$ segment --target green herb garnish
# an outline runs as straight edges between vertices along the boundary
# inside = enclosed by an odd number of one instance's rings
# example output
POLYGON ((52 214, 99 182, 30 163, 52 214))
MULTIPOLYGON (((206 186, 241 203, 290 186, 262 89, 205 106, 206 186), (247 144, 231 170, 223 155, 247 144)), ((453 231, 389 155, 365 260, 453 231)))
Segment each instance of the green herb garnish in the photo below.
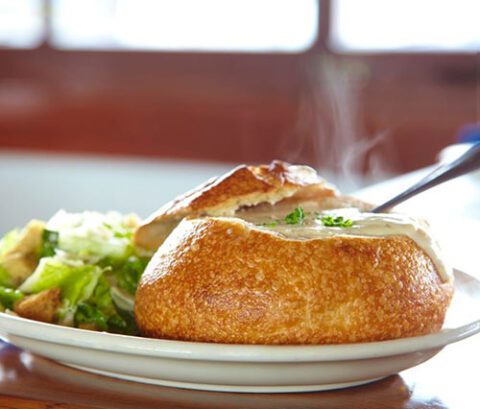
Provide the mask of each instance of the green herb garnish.
POLYGON ((322 216, 319 215, 318 218, 320 218, 324 226, 329 227, 340 227, 344 228, 351 227, 353 224, 353 220, 349 219, 345 219, 343 216, 339 216, 335 217, 330 215, 322 216))
POLYGON ((305 213, 302 207, 296 207, 293 212, 287 215, 284 220, 287 224, 303 224, 305 217, 305 213))
POLYGON ((39 253, 40 258, 45 257, 50 257, 55 255, 55 250, 58 246, 59 238, 59 233, 55 231, 44 229, 42 236, 42 245, 40 251, 40 255, 39 253))
POLYGON ((273 221, 269 222, 266 222, 262 224, 262 226, 267 227, 275 227, 280 223, 277 221, 273 221))

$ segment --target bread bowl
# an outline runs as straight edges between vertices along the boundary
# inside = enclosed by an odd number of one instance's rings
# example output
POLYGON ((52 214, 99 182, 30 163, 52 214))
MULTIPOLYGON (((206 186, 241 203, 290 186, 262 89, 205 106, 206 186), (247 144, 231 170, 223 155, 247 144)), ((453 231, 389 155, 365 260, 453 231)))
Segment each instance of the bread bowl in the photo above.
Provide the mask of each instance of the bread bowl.
MULTIPOLYGON (((215 202, 215 207, 205 207, 185 206, 185 198, 173 202, 147 221, 138 236, 157 231, 163 222, 177 225, 165 240, 163 236, 152 241, 162 243, 143 275, 135 297, 135 317, 142 336, 202 342, 254 344, 330 344, 377 341, 427 334, 441 329, 453 292, 450 270, 425 222, 401 214, 373 215, 365 211, 370 205, 339 194, 310 170, 275 161, 270 165, 250 169, 262 169, 262 177, 270 171, 274 173, 271 180, 280 181, 267 192, 263 189, 258 195, 240 186, 221 197, 208 194, 209 203, 215 202), (282 177, 300 170, 309 179, 282 177)), ((194 197, 197 204, 207 199, 201 196, 210 189, 204 187, 187 197, 194 197)), ((235 170, 226 180, 242 183, 245 178, 235 178, 235 170)), ((217 192, 222 191, 222 178, 216 186, 217 192)))

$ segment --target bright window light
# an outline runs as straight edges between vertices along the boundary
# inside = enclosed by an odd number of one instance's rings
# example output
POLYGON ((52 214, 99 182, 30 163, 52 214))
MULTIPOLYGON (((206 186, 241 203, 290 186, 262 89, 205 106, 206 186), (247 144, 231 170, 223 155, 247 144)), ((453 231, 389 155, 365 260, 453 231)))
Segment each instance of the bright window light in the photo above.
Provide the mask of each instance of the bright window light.
POLYGON ((480 51, 480 1, 475 0, 334 0, 332 6, 332 30, 330 42, 333 49, 341 51, 354 52, 414 51, 437 51, 476 52, 480 51))
POLYGON ((70 49, 105 49, 223 51, 258 52, 298 52, 309 48, 316 38, 318 27, 318 0, 312 0, 81 0, 55 0, 53 4, 52 44, 56 47, 70 49))
POLYGON ((42 0, 0 0, 0 47, 25 48, 32 48, 37 46, 43 41, 44 35, 44 21, 42 11, 42 0))

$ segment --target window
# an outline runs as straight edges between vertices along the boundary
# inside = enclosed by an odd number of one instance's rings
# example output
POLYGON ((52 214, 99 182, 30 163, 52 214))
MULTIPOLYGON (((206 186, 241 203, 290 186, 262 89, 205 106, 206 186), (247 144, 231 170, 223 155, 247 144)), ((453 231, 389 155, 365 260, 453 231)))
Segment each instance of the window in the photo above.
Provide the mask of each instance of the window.
POLYGON ((480 51, 480 0, 363 0, 334 0, 332 4, 332 31, 330 40, 332 48, 341 51, 356 52, 411 51, 416 52, 437 51, 471 52, 480 51))
POLYGON ((52 9, 52 30, 50 42, 55 47, 66 49, 137 50, 231 51, 250 52, 300 52, 310 47, 317 36, 318 24, 318 2, 314 0, 128 0, 55 0, 52 9))
POLYGON ((43 17, 43 2, 40 0, 0 0, 0 47, 25 48, 32 48, 37 46, 43 41, 45 28, 43 17))

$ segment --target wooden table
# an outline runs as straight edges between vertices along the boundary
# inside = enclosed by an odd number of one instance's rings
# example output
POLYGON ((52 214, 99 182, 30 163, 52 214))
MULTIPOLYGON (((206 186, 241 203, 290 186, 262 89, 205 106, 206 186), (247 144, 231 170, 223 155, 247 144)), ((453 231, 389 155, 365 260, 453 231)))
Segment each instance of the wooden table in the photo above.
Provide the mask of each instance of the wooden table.
MULTIPOLYGON (((316 408, 380 409, 407 408, 443 408, 480 409, 480 334, 459 343, 446 347, 439 355, 417 367, 368 385, 343 390, 314 393, 284 394, 239 394, 193 391, 133 383, 91 374, 67 367, 20 350, 0 341, 0 408, 27 408, 31 409, 52 408, 175 408, 189 409, 212 408, 272 409, 295 408, 301 409, 316 408)), ((480 229, 469 229, 472 234, 467 238, 460 230, 462 226, 457 218, 451 216, 467 212, 468 208, 463 211, 459 208, 459 200, 450 200, 463 196, 463 204, 467 205, 464 192, 470 192, 473 199, 478 201, 479 195, 473 190, 453 183, 443 194, 441 189, 423 196, 420 202, 411 204, 416 208, 424 208, 431 216, 437 214, 440 221, 447 219, 454 223, 446 228, 446 239, 450 237, 451 247, 459 243, 455 265, 463 267, 469 274, 480 273, 480 267, 477 262, 480 229), (456 229, 462 240, 450 233, 456 229), (452 207, 445 213, 448 206, 452 207)), ((402 186, 410 184, 421 175, 414 174, 385 185, 363 191, 362 196, 379 202, 402 186)), ((480 224, 480 206, 474 206, 475 212, 473 220, 466 223, 470 228, 474 222, 480 224)))
POLYGON ((0 343, 0 408, 26 408, 30 409, 57 408, 170 408, 195 409, 218 408, 266 409, 293 408, 303 409, 314 408, 390 409, 397 408, 444 408, 473 409, 480 408, 480 335, 447 347, 433 359, 415 368, 368 385, 343 390, 313 393, 283 394, 246 394, 218 393, 188 390, 132 383, 83 372, 31 354, 4 343, 0 343))

